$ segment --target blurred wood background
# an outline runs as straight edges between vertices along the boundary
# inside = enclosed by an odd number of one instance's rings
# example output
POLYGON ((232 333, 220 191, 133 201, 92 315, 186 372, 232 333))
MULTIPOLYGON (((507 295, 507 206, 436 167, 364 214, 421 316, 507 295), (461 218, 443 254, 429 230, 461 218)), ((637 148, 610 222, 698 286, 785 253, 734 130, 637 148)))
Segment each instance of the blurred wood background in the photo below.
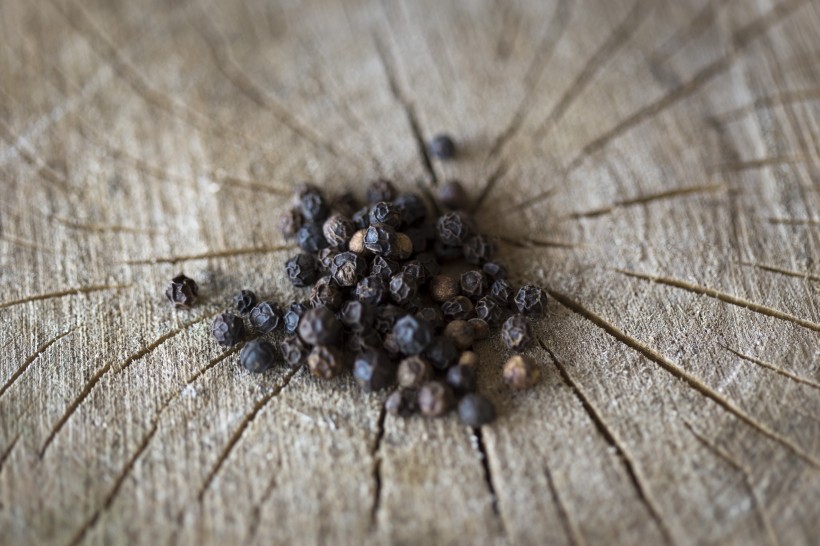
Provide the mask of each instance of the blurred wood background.
POLYGON ((820 263, 820 3, 809 0, 591 0, 420 2, 209 0, 157 1, 2 0, 0 9, 0 541, 4 544, 773 544, 817 544, 820 522, 820 263), (207 336, 210 320, 242 286, 284 301, 296 296, 281 271, 292 252, 276 226, 292 185, 307 178, 331 190, 362 189, 380 175, 407 189, 459 177, 471 191, 480 225, 503 240, 501 252, 518 279, 542 284, 551 295, 548 315, 536 328, 543 381, 531 391, 513 395, 499 380, 505 352, 497 340, 481 343, 481 388, 498 404, 501 418, 475 434, 455 419, 380 419, 384 393, 362 394, 349 377, 328 383, 281 368, 256 377, 239 369, 236 351, 223 352, 207 336), (199 281, 204 301, 190 312, 172 310, 162 296, 165 283, 180 270, 199 281), (452 133, 463 150, 455 162, 428 162, 419 145, 440 131, 452 133))

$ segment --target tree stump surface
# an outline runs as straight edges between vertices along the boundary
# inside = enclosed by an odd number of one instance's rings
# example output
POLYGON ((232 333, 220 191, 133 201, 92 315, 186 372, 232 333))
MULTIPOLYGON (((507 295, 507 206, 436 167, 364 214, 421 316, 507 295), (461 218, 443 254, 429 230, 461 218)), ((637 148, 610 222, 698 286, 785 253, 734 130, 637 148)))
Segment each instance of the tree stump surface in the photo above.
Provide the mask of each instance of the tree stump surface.
POLYGON ((0 541, 4 544, 773 544, 816 544, 820 533, 820 263, 820 3, 809 0, 593 0, 421 2, 212 0, 116 2, 104 0, 6 0, 0 4, 0 317, 0 541), (508 354, 497 339, 481 343, 480 389, 496 403, 501 417, 476 432, 452 416, 438 420, 396 419, 380 411, 386 393, 363 394, 350 377, 327 383, 284 368, 253 376, 239 367, 237 350, 223 351, 208 336, 211 318, 229 306, 233 291, 248 287, 283 302, 299 297, 282 272, 293 247, 276 226, 294 184, 309 178, 330 191, 362 190, 378 176, 415 191, 457 177, 469 188, 481 228, 501 239, 501 253, 517 281, 539 283, 551 294, 548 315, 535 326, 542 382, 530 391, 512 394, 500 380, 500 365, 508 354), (199 282, 203 300, 191 311, 173 311, 162 294, 167 281, 181 270, 199 282), (421 144, 440 131, 454 135, 461 152, 453 162, 429 161, 421 144))

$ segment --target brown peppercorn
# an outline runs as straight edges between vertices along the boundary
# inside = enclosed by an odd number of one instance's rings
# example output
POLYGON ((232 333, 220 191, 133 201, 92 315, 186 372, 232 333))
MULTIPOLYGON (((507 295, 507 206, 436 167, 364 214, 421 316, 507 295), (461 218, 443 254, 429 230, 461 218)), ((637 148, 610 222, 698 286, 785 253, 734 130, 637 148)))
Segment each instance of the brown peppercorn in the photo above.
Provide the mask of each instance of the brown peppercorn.
POLYGON ((460 284, 459 280, 451 276, 445 275, 438 275, 433 277, 429 284, 430 294, 434 301, 441 303, 456 297, 460 292, 460 284))
POLYGON ((325 238, 331 247, 340 247, 347 243, 355 231, 353 224, 349 219, 342 215, 337 213, 330 216, 326 219, 323 225, 322 230, 325 238))
POLYGON ((317 280, 311 290, 309 300, 311 307, 327 307, 333 311, 339 311, 344 300, 344 297, 338 284, 329 276, 324 276, 317 280))
POLYGON ((463 351, 460 356, 457 364, 463 366, 469 366, 476 367, 479 362, 479 357, 475 352, 471 351, 463 351))
POLYGON ((350 251, 360 255, 365 253, 366 249, 364 245, 364 239, 366 230, 360 229, 353 234, 348 244, 348 248, 350 251))
POLYGON ((307 358, 308 365, 311 372, 314 376, 324 379, 331 379, 340 373, 344 367, 342 356, 338 349, 332 346, 317 345, 312 349, 307 358))
POLYGON ((490 331, 490 327, 486 321, 480 318, 472 318, 467 321, 473 328, 474 332, 475 341, 485 340, 489 335, 490 331))
POLYGON ((443 383, 436 381, 432 381, 423 385, 418 393, 418 405, 421 413, 427 417, 436 417, 443 416, 452 409, 455 403, 455 397, 450 387, 443 383))
POLYGON ((385 410, 389 413, 394 416, 408 417, 418 410, 418 391, 414 388, 406 388, 396 390, 389 396, 385 402, 385 410))
POLYGON ((534 361, 531 357, 524 355, 514 355, 505 364, 503 370, 503 377, 505 382, 512 388, 518 390, 523 390, 532 387, 539 379, 540 373, 534 361))
POLYGON ((396 258, 400 260, 405 260, 411 256, 413 252, 413 244, 411 238, 407 235, 403 233, 399 232, 396 235, 396 245, 397 247, 396 258))
POLYGON ((462 351, 472 346, 474 342, 475 334, 473 327, 468 322, 464 320, 457 319, 452 321, 445 326, 443 333, 443 335, 449 338, 460 351, 462 351))
POLYGON ((433 371, 431 366, 427 360, 420 356, 416 355, 405 358, 400 362, 398 370, 398 382, 401 387, 419 387, 431 379, 433 371))

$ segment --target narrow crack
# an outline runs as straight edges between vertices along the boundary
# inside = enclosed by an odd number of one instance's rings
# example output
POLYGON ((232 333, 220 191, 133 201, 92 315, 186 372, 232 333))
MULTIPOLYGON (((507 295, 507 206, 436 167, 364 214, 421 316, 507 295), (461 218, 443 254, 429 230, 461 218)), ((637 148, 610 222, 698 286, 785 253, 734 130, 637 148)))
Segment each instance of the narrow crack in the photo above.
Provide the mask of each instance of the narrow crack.
MULTIPOLYGON (((385 404, 387 397, 381 404, 377 425, 377 431, 373 446, 370 453, 374 461, 373 464, 372 476, 374 483, 374 497, 371 509, 371 530, 375 530, 377 526, 377 517, 380 506, 381 500, 382 479, 381 478, 381 457, 379 453, 385 430, 384 424, 386 419, 386 413, 385 404)), ((389 397, 392 391, 387 396, 389 397)))
POLYGON ((481 428, 473 428, 472 432, 475 439, 475 444, 480 456, 484 479, 486 483, 488 491, 492 498, 491 507, 493 514, 497 517, 504 537, 508 536, 507 528, 499 507, 498 497, 494 483, 491 468, 489 464, 489 458, 484 441, 481 428))

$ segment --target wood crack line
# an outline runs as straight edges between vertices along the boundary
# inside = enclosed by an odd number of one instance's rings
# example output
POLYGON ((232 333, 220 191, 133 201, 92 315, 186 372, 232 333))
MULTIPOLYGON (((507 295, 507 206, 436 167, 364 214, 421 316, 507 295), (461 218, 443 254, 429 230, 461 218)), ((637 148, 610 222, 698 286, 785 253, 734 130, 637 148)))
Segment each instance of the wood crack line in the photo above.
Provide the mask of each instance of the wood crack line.
POLYGON ((725 184, 714 184, 710 185, 706 185, 678 188, 638 197, 616 201, 610 205, 588 211, 572 213, 564 218, 577 219, 595 217, 611 213, 620 208, 626 208, 631 206, 648 204, 657 201, 665 200, 694 194, 718 192, 726 188, 725 184))
POLYGON ((507 526, 501 510, 500 510, 498 497, 494 483, 492 471, 489 460, 489 456, 485 445, 481 428, 472 428, 471 430, 479 456, 485 482, 489 493, 492 499, 491 507, 494 515, 498 518, 504 536, 509 536, 507 526))
POLYGON ((741 265, 752 267, 766 271, 781 274, 787 276, 813 281, 820 282, 820 276, 814 275, 810 273, 790 270, 766 264, 760 264, 748 262, 741 262, 741 265))
POLYGON ((807 378, 802 377, 780 367, 756 358, 749 356, 723 345, 720 345, 726 350, 732 353, 743 360, 753 363, 777 373, 794 381, 800 383, 810 386, 816 389, 820 389, 820 383, 811 380, 807 378))
POLYGON ((568 537, 572 546, 585 546, 586 543, 580 530, 560 496, 552 473, 546 464, 543 469, 549 488, 555 500, 558 514, 565 526, 568 537))
POLYGON ((133 285, 98 285, 91 286, 72 288, 57 292, 53 292, 34 295, 2 303, 0 303, 0 309, 31 302, 68 296, 84 294, 107 290, 120 290, 129 288, 133 285))
POLYGON ((371 531, 376 529, 378 522, 378 513, 380 508, 382 483, 381 476, 381 459, 380 450, 385 430, 386 411, 385 404, 388 398, 395 390, 394 388, 382 402, 377 423, 377 430, 373 446, 370 451, 371 458, 373 459, 373 464, 372 475, 374 483, 374 490, 373 501, 371 509, 371 531))
POLYGON ((0 389, 0 398, 12 385, 31 365, 35 360, 39 357, 51 346, 59 340, 76 330, 80 326, 75 326, 40 345, 15 371, 4 385, 0 389))
POLYGON ((675 542, 670 529, 664 520, 661 512, 634 459, 614 431, 610 429, 601 415, 580 387, 570 375, 567 369, 539 337, 538 344, 551 358, 564 382, 568 385, 588 415, 598 431, 609 445, 616 450, 617 454, 624 464, 625 469, 640 499, 645 505, 667 543, 674 544, 675 542))
POLYGON ((173 264, 188 261, 229 257, 257 254, 259 255, 295 249, 296 245, 280 245, 278 246, 252 247, 248 248, 228 249, 197 254, 160 257, 145 258, 120 262, 123 265, 149 265, 163 263, 168 263, 173 264))
POLYGON ((691 374, 652 348, 626 333, 563 293, 548 288, 547 292, 564 307, 593 323, 609 335, 658 365, 672 375, 686 382, 689 386, 714 402, 731 414, 764 436, 774 441, 790 451, 807 463, 820 470, 820 461, 787 438, 770 429, 703 382, 701 379, 691 374))
POLYGON ((753 312, 789 322, 816 332, 820 332, 820 324, 813 322, 779 310, 758 304, 714 289, 693 284, 682 280, 640 273, 616 268, 612 270, 627 276, 647 281, 663 284, 698 294, 705 295, 732 305, 748 309, 753 312))
POLYGON ((20 437, 19 433, 10 443, 6 449, 0 455, 0 472, 1 474, 5 464, 10 456, 13 449, 17 443, 20 437))

